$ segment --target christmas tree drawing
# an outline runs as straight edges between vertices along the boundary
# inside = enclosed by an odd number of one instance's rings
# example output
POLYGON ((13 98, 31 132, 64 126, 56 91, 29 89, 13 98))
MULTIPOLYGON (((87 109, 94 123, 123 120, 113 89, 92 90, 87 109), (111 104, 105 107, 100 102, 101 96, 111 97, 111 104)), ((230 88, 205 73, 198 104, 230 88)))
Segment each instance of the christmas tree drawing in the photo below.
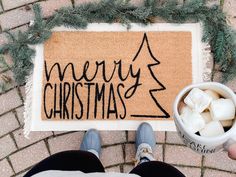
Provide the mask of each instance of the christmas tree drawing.
POLYGON ((133 61, 134 65, 135 63, 139 63, 141 70, 141 85, 138 90, 139 90, 138 97, 137 99, 132 101, 136 103, 136 104, 140 104, 143 105, 143 110, 135 110, 135 113, 132 112, 131 117, 136 118, 169 118, 170 116, 168 112, 164 109, 157 99, 159 91, 160 92, 166 90, 166 87, 157 79, 156 72, 152 71, 157 68, 155 67, 160 64, 160 63, 154 55, 151 50, 151 48, 149 44, 148 38, 146 33, 145 32, 140 46, 132 61, 133 61))

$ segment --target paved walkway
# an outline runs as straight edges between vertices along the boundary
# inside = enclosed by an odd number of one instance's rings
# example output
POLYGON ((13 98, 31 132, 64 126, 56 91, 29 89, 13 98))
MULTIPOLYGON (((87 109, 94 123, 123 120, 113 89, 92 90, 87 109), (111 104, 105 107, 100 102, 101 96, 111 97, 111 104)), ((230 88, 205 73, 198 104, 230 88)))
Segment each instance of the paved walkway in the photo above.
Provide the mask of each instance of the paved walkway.
MULTIPOLYGON (((24 175, 34 164, 54 153, 66 150, 74 150, 78 149, 84 132, 35 132, 30 135, 30 140, 24 138, 22 131, 23 123, 23 104, 25 97, 24 86, 17 88, 13 82, 9 87, 6 93, 0 95, 0 177, 4 177, 15 176, 19 177, 24 175)), ((157 142, 155 156, 158 160, 166 162, 174 165, 188 177, 236 177, 236 161, 231 160, 227 157, 227 153, 223 152, 208 156, 202 156, 195 153, 183 145, 176 133, 172 132, 156 132, 157 142)), ((102 151, 101 160, 107 171, 114 171, 129 172, 134 165, 133 160, 135 152, 134 143, 134 132, 122 131, 115 131, 111 132, 105 131, 100 133, 102 134, 102 151)), ((1 4, 0 9, 0 24, 2 30, 10 28, 13 32, 19 29, 23 30, 27 29, 29 21, 33 18, 32 9, 32 4, 39 0, 0 0, 1 4)), ((43 9, 44 17, 47 17, 53 13, 53 11, 63 6, 70 6, 78 4, 88 0, 48 0, 39 2, 43 9)), ((236 0, 226 0, 224 8, 229 14, 229 18, 232 24, 236 27, 236 0)), ((6 39, 3 34, 0 34, 0 44, 4 43, 6 39)), ((235 80, 227 84, 235 90, 235 80)), ((221 73, 217 72, 215 80, 219 79, 221 73)), ((217 3, 219 1, 212 0, 208 4, 217 3)), ((11 71, 0 71, 1 72, 6 72, 11 75, 11 71)), ((137 3, 137 0, 131 0, 137 3)))

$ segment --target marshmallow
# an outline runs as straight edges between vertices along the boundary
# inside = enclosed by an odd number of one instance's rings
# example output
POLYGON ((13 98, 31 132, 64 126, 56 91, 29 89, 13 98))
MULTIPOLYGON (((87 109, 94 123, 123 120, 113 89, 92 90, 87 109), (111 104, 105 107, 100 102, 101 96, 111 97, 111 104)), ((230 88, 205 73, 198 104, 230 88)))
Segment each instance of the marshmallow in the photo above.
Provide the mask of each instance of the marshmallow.
POLYGON ((220 123, 221 123, 223 127, 231 127, 233 124, 233 120, 223 120, 225 121, 220 121, 220 123))
POLYGON ((211 112, 204 112, 200 114, 203 118, 204 119, 206 124, 210 122, 211 120, 212 122, 212 119, 210 113, 211 112))
POLYGON ((191 114, 192 112, 191 108, 185 105, 185 107, 184 105, 181 109, 180 107, 180 114, 191 114))
POLYGON ((179 113, 182 114, 182 111, 183 107, 187 106, 186 105, 183 101, 180 101, 178 107, 179 113))
POLYGON ((194 133, 195 133, 204 128, 205 124, 205 121, 204 120, 200 114, 194 111, 189 112, 189 110, 187 111, 181 115, 179 116, 181 117, 183 122, 188 130, 194 133))
POLYGON ((230 120, 234 119, 235 115, 235 106, 232 100, 230 99, 224 99, 220 98, 222 99, 213 100, 210 106, 210 110, 211 116, 213 120, 230 120))
POLYGON ((195 89, 192 89, 186 97, 185 96, 184 102, 191 108, 196 111, 200 113, 204 111, 210 104, 212 100, 212 99, 208 94, 201 90, 197 88, 193 88, 195 89))
POLYGON ((216 92, 212 90, 205 90, 204 92, 209 96, 213 99, 211 100, 215 100, 220 98, 220 95, 216 92))
POLYGON ((206 124, 206 125, 203 129, 199 131, 200 135, 206 137, 211 137, 218 136, 224 134, 224 130, 223 127, 219 121, 211 121, 210 123, 206 124))

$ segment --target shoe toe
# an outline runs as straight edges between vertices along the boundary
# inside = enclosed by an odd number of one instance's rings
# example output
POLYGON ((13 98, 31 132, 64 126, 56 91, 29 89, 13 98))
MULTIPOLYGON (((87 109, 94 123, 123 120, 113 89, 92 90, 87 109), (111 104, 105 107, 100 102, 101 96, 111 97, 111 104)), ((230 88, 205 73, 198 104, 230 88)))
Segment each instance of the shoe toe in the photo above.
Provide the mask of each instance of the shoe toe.
POLYGON ((154 132, 150 124, 146 123, 142 123, 139 127, 136 133, 136 149, 140 144, 144 143, 148 144, 153 148, 154 148, 156 143, 155 136, 154 132))
POLYGON ((90 149, 96 150, 100 155, 101 149, 101 143, 100 139, 101 139, 99 134, 97 130, 91 129, 89 130, 88 130, 84 136, 83 141, 82 141, 80 149, 83 150, 92 150, 90 149))

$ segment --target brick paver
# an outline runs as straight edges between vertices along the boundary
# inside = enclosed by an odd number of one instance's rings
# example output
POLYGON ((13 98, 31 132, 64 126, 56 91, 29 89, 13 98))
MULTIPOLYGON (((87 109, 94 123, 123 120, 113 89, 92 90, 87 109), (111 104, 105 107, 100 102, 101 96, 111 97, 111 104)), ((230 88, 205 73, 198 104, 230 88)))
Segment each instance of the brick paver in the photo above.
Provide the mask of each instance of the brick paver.
POLYGON ((128 131, 128 141, 130 142, 134 142, 135 140, 135 131, 128 131))
POLYGON ((33 144, 33 143, 48 137, 52 135, 52 132, 48 131, 44 132, 31 132, 29 136, 29 138, 25 138, 24 136, 23 129, 20 129, 13 132, 13 133, 16 143, 19 148, 22 148, 31 144, 33 144))
POLYGON ((224 5, 224 9, 227 14, 233 16, 233 18, 236 14, 235 10, 236 6, 236 4, 235 0, 225 0, 224 5))
POLYGON ((178 146, 166 145, 165 150, 165 162, 173 164, 177 164, 189 166, 201 166, 201 162, 202 158, 201 155, 198 154, 194 152, 190 149, 184 146, 178 146))
POLYGON ((27 4, 38 1, 39 0, 2 0, 2 4, 5 11, 6 10, 12 9, 17 7, 22 6, 26 4, 27 4))
POLYGON ((45 158, 49 156, 49 154, 45 144, 44 141, 40 141, 42 142, 37 143, 14 154, 10 156, 10 160, 16 173, 17 173, 23 170, 28 168, 45 158))
POLYGON ((106 172, 122 172, 120 170, 120 166, 118 166, 120 165, 108 168, 105 169, 106 172))
POLYGON ((236 162, 227 157, 227 152, 220 152, 216 154, 206 155, 204 159, 204 166, 220 169, 234 172, 236 173, 236 162), (225 165, 222 165, 223 164, 225 165))
POLYGON ((134 159, 135 161, 134 157, 135 159, 135 145, 133 144, 125 144, 125 152, 127 152, 126 156, 125 157, 125 162, 128 163, 133 163, 134 165, 134 159))
POLYGON ((219 170, 206 169, 204 173, 204 176, 202 177, 235 177, 236 175, 236 174, 233 174, 228 172, 218 171, 219 170))
POLYGON ((86 3, 93 2, 99 2, 99 0, 74 0, 74 3, 76 6, 79 5, 86 3))
POLYGON ((236 79, 235 78, 233 79, 232 80, 227 82, 226 85, 227 86, 231 88, 235 93, 236 91, 236 86, 235 82, 236 84, 236 79))
POLYGON ((16 146, 13 140, 10 135, 7 135, 1 138, 0 139, 0 159, 1 159, 7 156, 11 153, 17 150, 16 146))
MULTIPOLYGON (((229 87, 235 92, 236 92, 236 83, 235 85, 236 79, 233 79, 233 80, 226 82, 225 85, 229 87)), ((219 72, 219 71, 215 73, 213 81, 218 82, 222 81, 222 72, 219 72)))
MULTIPOLYGON (((7 39, 5 34, 3 33, 1 33, 0 36, 0 45, 2 45, 6 43, 7 43, 8 40, 7 39)), ((1 72, 1 68, 0 70, 1 72)))
POLYGON ((15 109, 17 116, 17 117, 19 121, 21 126, 25 125, 24 124, 24 106, 22 106, 20 107, 16 109, 15 109))
POLYGON ((125 164, 123 167, 123 172, 125 173, 129 173, 134 167, 134 165, 125 164))
POLYGON ((10 113, 4 114, 4 115, 0 117, 0 126, 1 124, 0 133, 0 137, 5 134, 10 132, 18 128, 19 126, 19 124, 15 117, 15 116, 12 112, 8 112, 10 113))
POLYGON ((56 0, 50 0, 46 1, 43 1, 38 4, 40 4, 42 8, 43 14, 44 17, 48 17, 52 15, 54 12, 56 10, 61 9, 59 8, 64 7, 71 6, 72 8, 72 4, 70 0, 57 0, 56 4, 55 1, 56 0))
POLYGON ((18 94, 16 89, 12 89, 14 90, 9 91, 5 94, 1 95, 0 98, 1 102, 0 103, 0 115, 4 113, 21 105, 22 103, 22 102, 18 94))
POLYGON ((10 166, 9 162, 5 159, 1 161, 0 162, 0 176, 3 177, 8 177, 13 175, 14 173, 11 167, 10 166))
MULTIPOLYGON (((99 0, 74 0, 75 5, 79 5, 84 3, 95 2, 99 2, 99 0)), ((130 0, 130 3, 134 5, 139 6, 143 4, 143 0, 130 0)))
POLYGON ((21 86, 20 89, 21 94, 24 101, 25 101, 26 97, 25 88, 25 86, 21 86))
POLYGON ((100 133, 101 135, 102 145, 108 145, 122 143, 126 142, 126 135, 125 131, 101 131, 100 133))
POLYGON ((23 171, 25 172, 19 173, 15 176, 13 177, 23 177, 27 172, 28 171, 23 171))
POLYGON ((177 132, 167 132, 166 143, 174 144, 178 144, 183 145, 184 144, 182 140, 179 136, 177 132))
POLYGON ((52 154, 62 151, 67 150, 78 150, 80 147, 81 142, 84 134, 84 132, 77 132, 69 134, 68 134, 56 137, 53 137, 48 140, 49 147, 52 154))
POLYGON ((155 159, 159 161, 163 161, 164 160, 163 157, 163 145, 156 145, 156 147, 153 153, 155 159))
MULTIPOLYGON (((14 177, 22 177, 30 167, 39 161, 49 156, 49 150, 51 154, 66 150, 78 150, 83 136, 85 132, 68 132, 64 131, 48 132, 34 132, 30 134, 30 139, 25 139, 22 133, 23 120, 23 114, 24 110, 22 101, 14 83, 9 86, 10 91, 8 91, 4 94, 0 94, 0 176, 7 177, 14 175, 14 177), (16 173, 12 169, 8 161, 9 159, 16 173)), ((236 177, 236 162, 227 158, 227 153, 223 152, 204 157, 202 162, 202 157, 183 145, 182 141, 178 136, 176 132, 155 132, 157 143, 154 155, 158 160, 167 162, 173 164, 188 177, 236 177)), ((0 7, 0 41, 0 46, 7 41, 5 35, 1 31, 9 28, 13 32, 20 30, 25 31, 28 26, 28 22, 33 19, 32 4, 38 2, 42 7, 44 17, 48 17, 56 10, 62 7, 71 6, 73 1, 75 5, 100 0, 9 0, 1 0, 4 10, 0 7)), ((135 131, 101 131, 102 143, 102 149, 101 160, 107 171, 118 171, 128 172, 133 169, 133 161, 135 154, 135 148, 134 144, 135 136, 135 131)), ((224 9, 228 14, 228 18, 232 26, 236 28, 236 0, 225 0, 224 9)), ((236 92, 236 78, 226 84, 236 92)), ((22 85, 19 90, 24 101, 25 99, 25 90, 22 85)), ((210 0, 207 5, 219 4, 219 0, 210 0)), ((142 4, 142 0, 131 0, 131 3, 138 5, 142 4)), ((215 81, 220 81, 222 72, 216 73, 215 81)), ((11 64, 11 58, 6 56, 8 63, 11 64)), ((5 70, 0 69, 0 72, 5 72, 5 70)), ((183 3, 183 0, 179 0, 179 3, 183 3)), ((211 69, 212 62, 209 66, 211 69)), ((162 22, 159 18, 158 22, 162 22)))
POLYGON ((53 131, 54 135, 59 135, 67 133, 67 134, 72 132, 64 131, 53 131))
POLYGON ((7 29, 12 28, 28 23, 29 21, 34 19, 33 11, 32 10, 32 6, 26 6, 10 11, 9 11, 0 15, 0 23, 3 30, 7 29))
POLYGON ((114 145, 116 146, 112 146, 104 148, 102 150, 100 160, 101 158, 101 161, 105 167, 106 167, 118 164, 124 163, 124 161, 123 150, 122 145, 114 145))

